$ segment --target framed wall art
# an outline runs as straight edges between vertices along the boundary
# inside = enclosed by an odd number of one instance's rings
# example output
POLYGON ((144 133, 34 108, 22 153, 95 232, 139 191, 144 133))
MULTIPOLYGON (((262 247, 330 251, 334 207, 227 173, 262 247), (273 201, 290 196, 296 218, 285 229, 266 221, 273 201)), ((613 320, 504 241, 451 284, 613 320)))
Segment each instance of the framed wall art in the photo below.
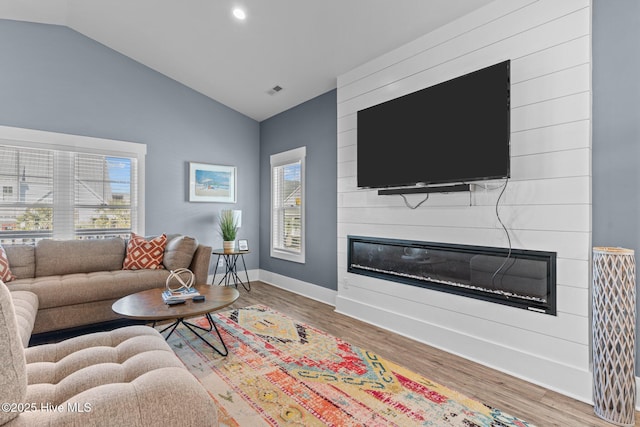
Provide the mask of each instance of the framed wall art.
POLYGON ((189 202, 209 202, 236 203, 236 167, 189 162, 189 202))

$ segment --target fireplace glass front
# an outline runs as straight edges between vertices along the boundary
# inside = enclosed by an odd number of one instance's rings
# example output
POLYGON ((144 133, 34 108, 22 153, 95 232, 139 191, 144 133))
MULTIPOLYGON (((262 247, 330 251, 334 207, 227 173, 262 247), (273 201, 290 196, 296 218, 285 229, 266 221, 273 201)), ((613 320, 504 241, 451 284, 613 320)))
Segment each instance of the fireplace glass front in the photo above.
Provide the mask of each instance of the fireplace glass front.
POLYGON ((551 252, 440 243, 353 236, 348 236, 348 271, 354 273, 489 301, 553 315, 556 315, 556 252, 551 252))

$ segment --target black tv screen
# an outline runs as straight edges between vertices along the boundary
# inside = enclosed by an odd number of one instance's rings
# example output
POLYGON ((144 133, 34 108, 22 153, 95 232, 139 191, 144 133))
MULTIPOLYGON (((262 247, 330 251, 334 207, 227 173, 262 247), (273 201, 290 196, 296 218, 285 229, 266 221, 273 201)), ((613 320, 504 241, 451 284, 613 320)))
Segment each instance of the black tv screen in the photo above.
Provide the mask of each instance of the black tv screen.
POLYGON ((510 176, 510 61, 508 60, 357 112, 357 186, 373 188, 412 186, 418 184, 460 183, 480 180, 506 178, 510 176))

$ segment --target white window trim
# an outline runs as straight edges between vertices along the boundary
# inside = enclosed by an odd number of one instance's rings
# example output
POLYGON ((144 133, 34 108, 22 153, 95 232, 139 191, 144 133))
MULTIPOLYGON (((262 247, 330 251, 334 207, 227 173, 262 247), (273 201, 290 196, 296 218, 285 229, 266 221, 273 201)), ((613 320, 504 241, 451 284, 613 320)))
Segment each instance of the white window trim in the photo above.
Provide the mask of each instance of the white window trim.
POLYGON ((270 256, 276 258, 304 264, 306 259, 305 257, 306 235, 306 219, 305 215, 306 207, 306 182, 305 173, 306 167, 305 163, 306 153, 306 146, 275 154, 270 156, 271 193, 270 214, 270 226, 271 230, 270 237, 270 256), (301 161, 301 179, 302 183, 301 218, 302 227, 301 234, 301 250, 299 254, 284 251, 274 248, 273 239, 274 230, 273 229, 274 194, 273 181, 273 168, 287 164, 296 162, 301 161))
POLYGON ((37 130, 4 126, 0 126, 0 145, 14 146, 20 148, 33 148, 90 153, 112 156, 135 157, 138 165, 137 208, 137 224, 132 224, 132 230, 141 235, 145 235, 145 158, 147 149, 146 144, 115 140, 37 130))

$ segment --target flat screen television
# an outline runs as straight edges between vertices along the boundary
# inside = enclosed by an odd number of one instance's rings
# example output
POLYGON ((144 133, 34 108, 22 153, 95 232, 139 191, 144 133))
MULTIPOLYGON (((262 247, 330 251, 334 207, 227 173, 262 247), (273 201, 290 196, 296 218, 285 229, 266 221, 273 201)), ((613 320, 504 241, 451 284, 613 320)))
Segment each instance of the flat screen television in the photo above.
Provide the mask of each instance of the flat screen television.
POLYGON ((424 184, 461 183, 480 180, 508 178, 510 174, 510 60, 502 62, 368 108, 357 112, 357 186, 367 188, 404 187, 424 184))

